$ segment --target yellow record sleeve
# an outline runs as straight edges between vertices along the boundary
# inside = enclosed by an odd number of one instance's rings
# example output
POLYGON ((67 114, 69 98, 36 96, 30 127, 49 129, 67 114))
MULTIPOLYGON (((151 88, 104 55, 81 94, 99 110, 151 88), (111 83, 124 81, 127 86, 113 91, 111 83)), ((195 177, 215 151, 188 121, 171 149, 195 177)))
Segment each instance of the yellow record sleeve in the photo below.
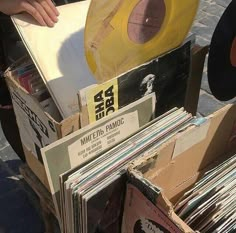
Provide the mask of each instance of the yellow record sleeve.
POLYGON ((86 60, 91 70, 98 82, 103 82, 115 77, 139 65, 180 45, 184 40, 192 24, 198 8, 199 0, 91 0, 90 6, 87 16, 84 35, 85 51, 86 60))

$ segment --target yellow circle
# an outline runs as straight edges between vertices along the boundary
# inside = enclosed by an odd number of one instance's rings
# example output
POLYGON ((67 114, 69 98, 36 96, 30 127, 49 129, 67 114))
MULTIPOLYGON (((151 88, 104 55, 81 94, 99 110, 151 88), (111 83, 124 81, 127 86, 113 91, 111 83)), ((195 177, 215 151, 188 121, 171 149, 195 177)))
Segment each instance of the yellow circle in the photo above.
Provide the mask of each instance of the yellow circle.
POLYGON ((178 46, 183 42, 191 26, 197 11, 199 0, 164 0, 165 4, 165 17, 159 32, 153 37, 145 43, 136 43, 129 38, 128 31, 128 23, 130 15, 138 3, 143 0, 91 0, 85 28, 85 53, 88 64, 98 82, 103 82, 115 77, 131 69, 178 46))

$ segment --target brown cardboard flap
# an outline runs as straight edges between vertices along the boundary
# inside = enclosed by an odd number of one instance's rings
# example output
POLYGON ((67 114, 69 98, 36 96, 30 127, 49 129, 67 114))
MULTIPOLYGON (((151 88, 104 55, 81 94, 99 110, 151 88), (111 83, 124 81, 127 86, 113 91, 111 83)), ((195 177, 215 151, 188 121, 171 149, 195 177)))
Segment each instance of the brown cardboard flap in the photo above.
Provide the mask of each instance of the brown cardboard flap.
MULTIPOLYGON (((190 186, 197 178, 201 171, 214 162, 217 162, 220 158, 220 156, 227 154, 231 148, 229 144, 231 140, 236 118, 236 105, 227 105, 227 106, 213 114, 215 115, 209 117, 210 124, 207 136, 205 140, 192 146, 192 147, 188 149, 165 165, 163 163, 163 169, 158 169, 159 165, 156 169, 152 168, 148 173, 144 174, 145 178, 151 181, 155 185, 161 187, 164 191, 167 198, 172 199, 176 192, 171 191, 178 187, 187 188, 187 185, 183 185, 186 181, 190 186), (192 179, 190 183, 189 181, 192 179)), ((159 152, 159 161, 161 158, 166 156, 167 147, 165 150, 159 152)), ((178 137, 184 137, 187 135, 184 133, 178 137)), ((177 137, 176 141, 179 139, 177 137)), ((195 130, 194 128, 191 130, 195 130)))
MULTIPOLYGON (((157 151, 153 155, 137 159, 129 168, 129 177, 136 177, 136 180, 129 178, 130 182, 136 186, 144 193, 146 198, 157 206, 157 208, 161 209, 167 214, 167 218, 171 220, 183 233, 195 232, 181 220, 175 213, 173 209, 173 206, 183 193, 187 190, 208 170, 214 167, 236 153, 236 105, 228 105, 209 116, 207 119, 209 126, 206 137, 200 141, 196 138, 192 137, 190 139, 195 141, 191 143, 191 147, 183 147, 182 153, 178 154, 175 158, 174 156, 176 143, 184 138, 189 136, 189 134, 199 130, 199 127, 203 127, 204 125, 188 128, 183 132, 179 134, 164 145, 157 151)), ((139 216, 145 216, 145 213, 139 216)))
POLYGON ((183 220, 178 217, 174 211, 174 210, 171 203, 170 202, 161 192, 159 196, 158 195, 157 203, 158 207, 162 209, 167 215, 175 224, 180 230, 186 233, 190 233, 194 231, 183 221, 183 220))
POLYGON ((61 138, 66 136, 72 133, 81 128, 80 125, 80 113, 77 113, 65 119, 61 122, 59 127, 60 127, 59 133, 60 131, 61 135, 58 135, 58 138, 61 138))
POLYGON ((49 185, 45 169, 43 165, 28 149, 23 145, 23 149, 25 154, 26 161, 28 165, 34 173, 39 179, 49 192, 50 190, 49 185))

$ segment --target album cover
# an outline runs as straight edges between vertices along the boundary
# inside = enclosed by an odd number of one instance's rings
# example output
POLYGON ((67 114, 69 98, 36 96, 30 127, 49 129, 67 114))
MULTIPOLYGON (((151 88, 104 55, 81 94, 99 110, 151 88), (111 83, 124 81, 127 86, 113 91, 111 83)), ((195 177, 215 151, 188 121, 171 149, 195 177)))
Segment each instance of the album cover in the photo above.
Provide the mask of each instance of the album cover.
POLYGON ((167 213, 165 213, 157 206, 156 206, 143 195, 137 188, 130 184, 128 184, 127 187, 125 203, 124 209, 124 213, 122 227, 122 233, 148 233, 152 232, 171 233, 181 233, 181 230, 168 218, 167 213))
POLYGON ((160 115, 174 107, 183 107, 185 103, 185 99, 191 67, 191 47, 195 38, 190 36, 182 46, 166 54, 131 70, 116 78, 101 84, 92 86, 79 91, 79 100, 82 110, 85 105, 86 107, 86 115, 88 115, 88 122, 90 123, 96 121, 141 98, 144 96, 154 92, 156 95, 156 116, 160 115))

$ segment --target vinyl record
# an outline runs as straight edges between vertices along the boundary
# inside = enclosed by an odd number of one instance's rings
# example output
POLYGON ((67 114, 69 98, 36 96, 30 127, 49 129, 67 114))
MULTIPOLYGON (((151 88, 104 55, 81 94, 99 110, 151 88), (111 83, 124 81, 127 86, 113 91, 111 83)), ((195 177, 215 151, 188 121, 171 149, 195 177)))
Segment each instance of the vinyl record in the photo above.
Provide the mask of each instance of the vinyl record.
POLYGON ((236 95, 236 0, 233 0, 226 9, 217 25, 213 35, 210 47, 208 62, 208 77, 209 85, 213 95, 218 99, 224 101, 234 98, 236 95))
POLYGON ((97 80, 103 82, 129 70, 141 64, 180 45, 184 40, 194 19, 198 6, 199 0, 183 0, 179 1, 175 0, 91 0, 89 11, 87 17, 85 29, 85 50, 87 62, 97 80))

